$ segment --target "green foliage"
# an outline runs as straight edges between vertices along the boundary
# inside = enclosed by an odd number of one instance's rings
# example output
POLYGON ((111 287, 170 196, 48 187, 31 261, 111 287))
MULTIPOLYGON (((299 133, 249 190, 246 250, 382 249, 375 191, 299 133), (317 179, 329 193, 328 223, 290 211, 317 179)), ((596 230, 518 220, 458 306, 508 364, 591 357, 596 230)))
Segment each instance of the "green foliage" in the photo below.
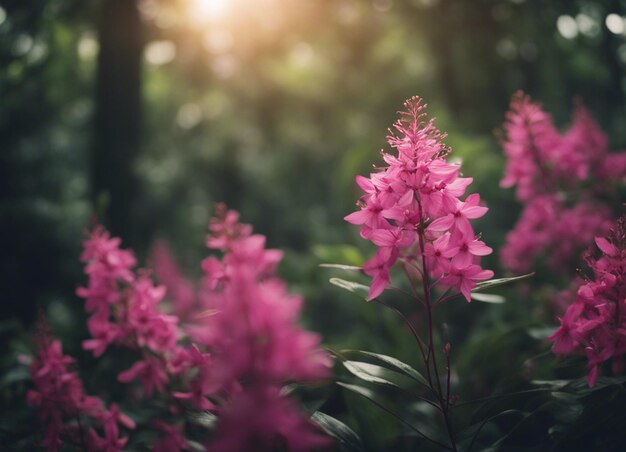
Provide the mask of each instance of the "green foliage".
POLYGON ((332 278, 328 281, 332 284, 336 286, 357 294, 362 298, 367 301, 367 295, 369 291, 369 286, 362 284, 350 281, 345 280, 340 278, 332 278))
POLYGON ((361 440, 356 433, 345 424, 337 419, 318 411, 312 415, 312 420, 322 427, 327 433, 337 439, 344 450, 351 451, 362 451, 363 447, 361 440))

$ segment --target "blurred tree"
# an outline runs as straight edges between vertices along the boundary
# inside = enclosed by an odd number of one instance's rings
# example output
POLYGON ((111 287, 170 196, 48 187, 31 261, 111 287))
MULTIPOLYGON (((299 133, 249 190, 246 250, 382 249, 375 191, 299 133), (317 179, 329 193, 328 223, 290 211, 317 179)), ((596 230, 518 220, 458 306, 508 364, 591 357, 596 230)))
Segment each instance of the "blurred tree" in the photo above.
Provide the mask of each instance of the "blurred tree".
POLYGON ((99 48, 96 89, 94 149, 92 164, 92 196, 98 213, 104 217, 99 220, 106 224, 114 234, 125 238, 125 243, 132 244, 134 236, 133 223, 137 184, 133 166, 140 147, 141 125, 141 68, 143 44, 142 39, 142 26, 136 0, 106 0, 102 2, 98 26, 99 48))

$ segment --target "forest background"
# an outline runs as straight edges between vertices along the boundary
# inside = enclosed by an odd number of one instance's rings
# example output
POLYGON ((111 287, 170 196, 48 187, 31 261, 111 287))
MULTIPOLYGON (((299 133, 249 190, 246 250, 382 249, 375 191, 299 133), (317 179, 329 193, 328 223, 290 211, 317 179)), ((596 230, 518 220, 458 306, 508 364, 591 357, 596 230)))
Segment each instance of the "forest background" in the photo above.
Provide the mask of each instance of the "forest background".
MULTIPOLYGON (((31 326, 40 306, 71 354, 80 354, 78 343, 85 337, 84 310, 73 292, 84 279, 78 258, 84 229, 92 223, 94 214, 140 256, 140 261, 148 260, 155 239, 166 239, 185 273, 199 278, 208 219, 214 202, 223 201, 241 212, 243 220, 268 237, 268 246, 287 251, 279 272, 307 300, 304 323, 334 347, 369 349, 405 357, 412 353, 392 316, 381 313, 379 306, 364 304, 326 283, 331 272, 318 266, 325 261, 359 265, 372 252, 342 218, 353 210, 357 192, 353 176, 368 173, 403 100, 415 94, 425 99, 449 143, 491 211, 478 223, 484 239, 496 251, 485 263, 502 277, 497 252, 520 211, 512 190, 499 189, 504 162, 498 134, 512 94, 520 88, 542 103, 562 128, 567 124, 575 97, 582 99, 610 138, 610 149, 626 148, 626 3, 622 1, 460 0, 105 0, 1 0, 0 5, 0 303, 2 351, 31 326)), ((473 338, 511 330, 540 320, 557 325, 536 296, 531 300, 511 290, 504 305, 475 307, 464 317, 473 338)), ((504 343, 500 351, 522 349, 512 360, 525 363, 524 347, 504 343)), ((2 355, 2 371, 12 365, 13 354, 2 355)), ((521 378, 521 366, 511 366, 512 379, 521 378)), ((538 272, 537 279, 551 281, 552 275, 538 272)), ((474 379, 489 387, 489 377, 474 379)))

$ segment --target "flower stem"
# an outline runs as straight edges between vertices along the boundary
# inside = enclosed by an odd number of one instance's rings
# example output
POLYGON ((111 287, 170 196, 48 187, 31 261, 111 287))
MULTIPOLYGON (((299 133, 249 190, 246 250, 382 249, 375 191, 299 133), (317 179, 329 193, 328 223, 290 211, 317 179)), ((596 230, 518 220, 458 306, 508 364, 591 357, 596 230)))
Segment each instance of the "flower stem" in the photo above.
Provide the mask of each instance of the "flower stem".
MULTIPOLYGON (((438 369, 436 354, 434 348, 433 330, 434 330, 433 322, 431 294, 425 251, 424 224, 423 222, 419 225, 418 232, 419 246, 422 262, 422 279, 424 295, 424 303, 426 308, 428 320, 428 353, 432 359, 433 372, 435 376, 437 387, 433 388, 437 394, 439 404, 441 409, 452 450, 457 451, 456 443, 453 434, 449 414, 449 395, 450 373, 450 366, 448 361, 448 393, 445 397, 445 400, 438 369)), ((419 213, 419 218, 424 218, 421 202, 418 199, 419 213)), ((431 361, 427 360, 425 363, 429 376, 430 374, 429 368, 431 361)), ((430 381, 431 386, 434 384, 430 381)))

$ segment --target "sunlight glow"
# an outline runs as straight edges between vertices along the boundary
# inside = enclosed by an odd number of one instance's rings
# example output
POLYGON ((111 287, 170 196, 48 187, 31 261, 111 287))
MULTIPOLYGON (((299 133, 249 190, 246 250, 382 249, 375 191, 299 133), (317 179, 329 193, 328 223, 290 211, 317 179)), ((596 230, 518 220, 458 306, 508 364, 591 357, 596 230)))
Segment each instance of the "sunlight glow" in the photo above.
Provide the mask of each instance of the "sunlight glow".
POLYGON ((148 63, 154 66, 160 66, 171 62, 176 56, 176 47, 173 42, 166 40, 159 41, 150 42, 146 47, 145 52, 145 58, 148 63))
POLYGON ((232 9, 234 1, 232 0, 189 0, 190 4, 189 8, 190 20, 196 24, 200 24, 210 22, 218 22, 225 19, 228 16, 232 9))

